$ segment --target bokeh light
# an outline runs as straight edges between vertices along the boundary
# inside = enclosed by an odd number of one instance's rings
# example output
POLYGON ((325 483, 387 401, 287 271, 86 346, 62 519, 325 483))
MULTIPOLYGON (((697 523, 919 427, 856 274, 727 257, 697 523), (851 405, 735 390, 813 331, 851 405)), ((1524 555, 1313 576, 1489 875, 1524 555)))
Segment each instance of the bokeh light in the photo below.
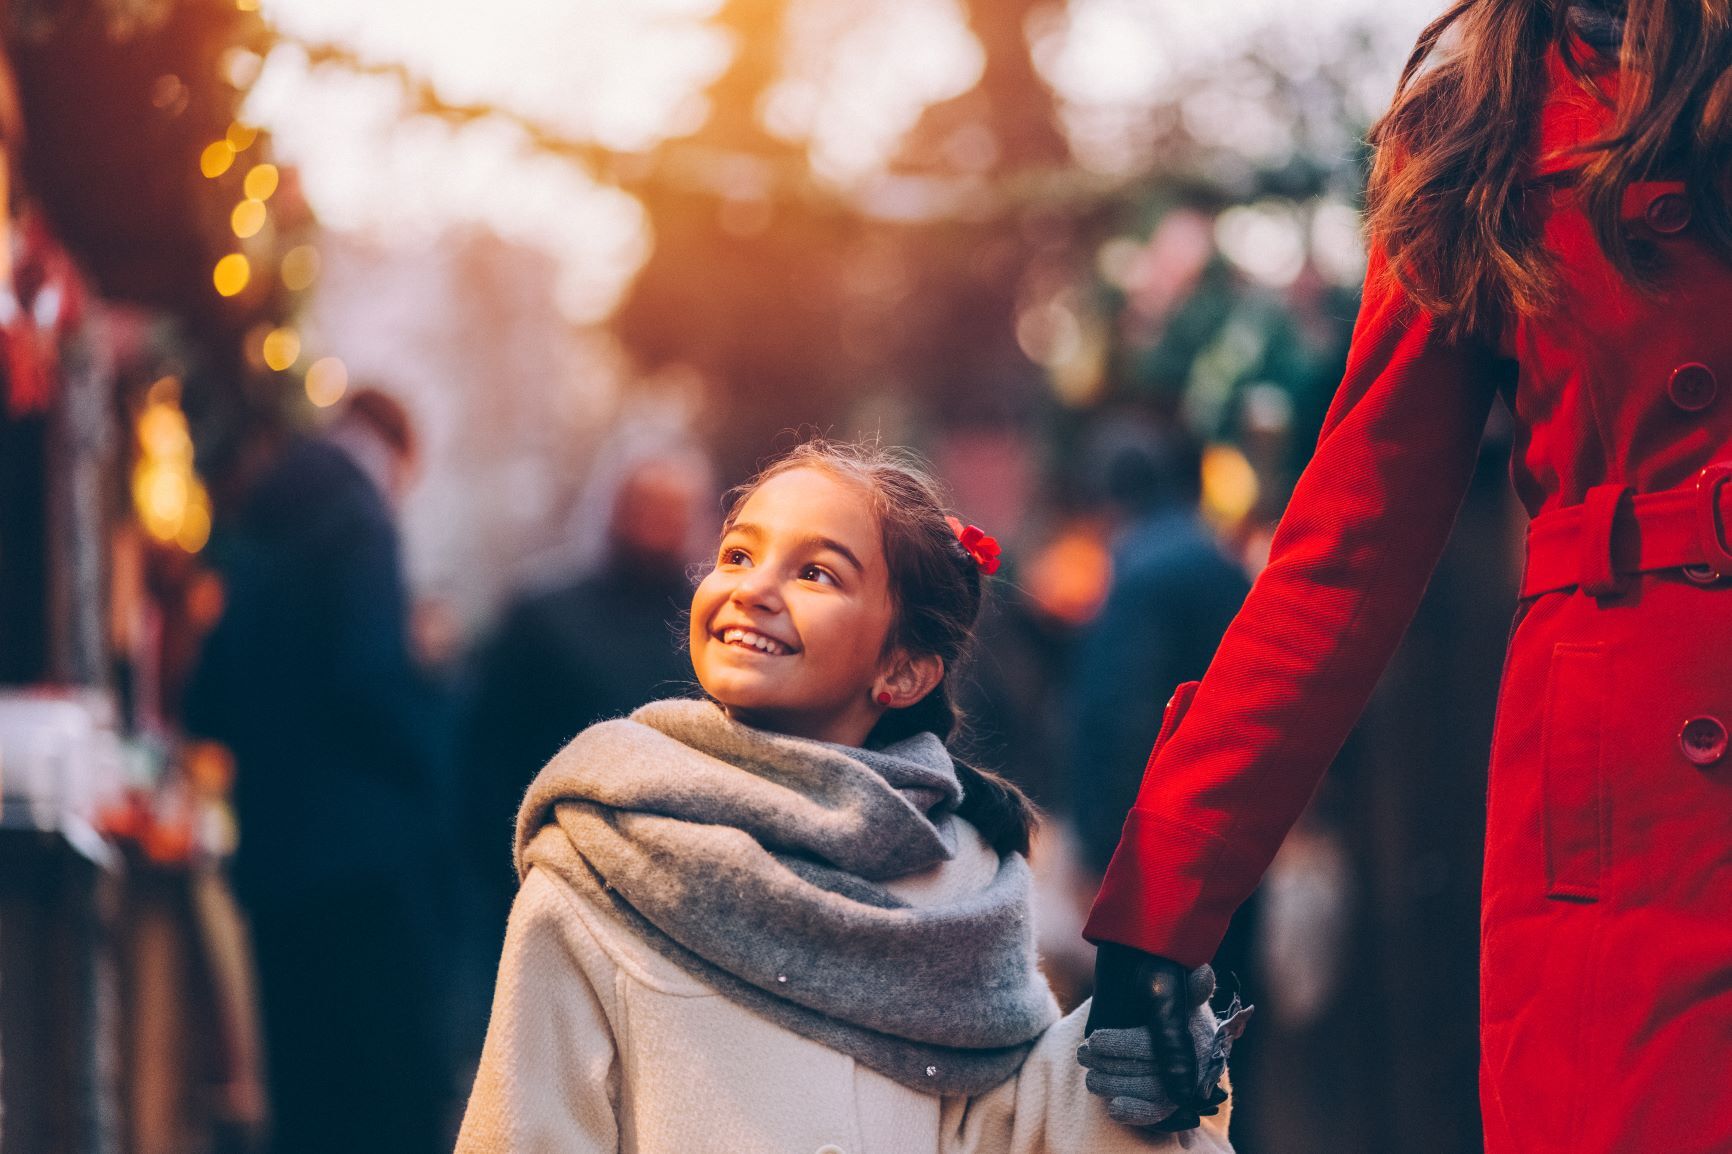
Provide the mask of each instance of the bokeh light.
POLYGON ((193 467, 193 446, 186 417, 179 407, 179 380, 168 376, 152 385, 134 428, 140 452, 132 477, 133 506, 146 533, 158 542, 175 544, 189 553, 197 553, 208 542, 211 526, 211 507, 209 495, 193 467))
POLYGON ((173 540, 178 533, 184 518, 189 490, 185 474, 166 463, 146 460, 141 461, 135 472, 134 481, 135 504, 145 528, 155 538, 162 541, 173 540))
POLYGON ((1260 487, 1256 472, 1241 450, 1232 445, 1216 444, 1205 449, 1202 466, 1203 508, 1206 514, 1219 525, 1235 526, 1244 520, 1255 506, 1260 495, 1260 487))
POLYGON ((265 363, 272 370, 283 371, 291 367, 299 358, 301 351, 301 340, 299 335, 293 328, 283 327, 272 330, 262 341, 262 356, 265 363))
POLYGON ((223 54, 220 66, 222 74, 232 87, 245 91, 255 82, 263 64, 263 58, 256 52, 246 47, 236 45, 223 54))
POLYGON ((255 371, 267 368, 263 354, 263 342, 276 328, 271 322, 260 322, 249 329, 242 341, 243 354, 249 367, 255 371))
POLYGON ((193 448, 186 422, 178 409, 166 404, 150 404, 140 416, 137 426, 137 436, 142 450, 146 456, 167 461, 191 461, 193 448))
POLYGON ((253 237, 263 229, 268 217, 267 209, 262 200, 249 197, 237 204, 231 215, 231 226, 235 235, 243 239, 253 237))
POLYGON ((317 249, 310 245, 301 245, 292 249, 283 256, 280 273, 283 285, 291 291, 302 291, 310 287, 318 277, 322 261, 317 249))
POLYGON ((157 78, 153 84, 151 98, 153 106, 175 116, 183 112, 190 100, 190 91, 180 77, 171 73, 165 73, 157 78))
POLYGON ((255 126, 238 121, 230 125, 226 135, 226 140, 238 152, 243 151, 252 146, 259 134, 259 129, 255 126))
POLYGON ((308 369, 305 384, 306 393, 311 403, 320 408, 330 407, 343 398, 348 386, 348 371, 343 361, 333 356, 315 361, 308 369))
POLYGON ((201 153, 200 164, 201 171, 205 177, 214 179, 226 173, 232 166, 236 157, 236 149, 227 139, 213 142, 201 153))
POLYGON ((251 279, 251 264, 243 254, 235 253, 223 257, 218 262, 213 272, 213 282, 218 293, 225 297, 233 297, 244 291, 251 279))
POLYGON ((202 485, 197 485, 191 492, 180 526, 174 537, 175 543, 186 552, 195 554, 201 551, 209 541, 211 529, 211 512, 208 497, 202 485))
POLYGON ((269 200, 279 187, 280 175, 278 168, 274 165, 266 163, 255 166, 247 174, 244 181, 244 191, 248 197, 261 201, 269 200))

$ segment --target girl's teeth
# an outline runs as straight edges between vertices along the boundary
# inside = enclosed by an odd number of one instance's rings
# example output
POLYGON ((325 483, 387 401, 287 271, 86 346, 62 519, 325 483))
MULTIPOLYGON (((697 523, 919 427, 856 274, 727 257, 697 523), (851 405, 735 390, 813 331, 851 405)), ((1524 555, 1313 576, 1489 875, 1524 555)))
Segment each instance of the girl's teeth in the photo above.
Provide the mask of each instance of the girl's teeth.
POLYGON ((768 654, 775 655, 786 649, 781 644, 761 635, 738 629, 725 630, 722 638, 725 643, 751 647, 768 654))

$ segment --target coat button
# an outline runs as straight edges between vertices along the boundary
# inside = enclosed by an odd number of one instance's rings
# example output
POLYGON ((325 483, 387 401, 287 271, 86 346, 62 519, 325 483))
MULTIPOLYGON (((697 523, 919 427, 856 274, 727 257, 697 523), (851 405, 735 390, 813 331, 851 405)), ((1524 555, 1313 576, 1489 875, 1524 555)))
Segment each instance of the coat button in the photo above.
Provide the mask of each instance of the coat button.
POLYGON ((1691 208, 1688 199, 1680 193, 1664 193, 1654 198, 1646 207, 1645 218, 1650 228, 1657 233, 1668 235, 1679 233, 1689 226, 1691 218, 1691 208))
POLYGON ((1689 363, 1676 368, 1671 375, 1668 389, 1670 398, 1677 407, 1688 412, 1698 412, 1710 406, 1715 400, 1717 393, 1717 377, 1708 366, 1698 363, 1689 363))
POLYGON ((1725 754, 1728 746, 1728 732, 1723 723, 1714 717, 1706 716, 1692 719, 1685 724, 1679 738, 1680 746, 1684 755, 1690 762, 1699 767, 1707 767, 1719 762, 1725 754))

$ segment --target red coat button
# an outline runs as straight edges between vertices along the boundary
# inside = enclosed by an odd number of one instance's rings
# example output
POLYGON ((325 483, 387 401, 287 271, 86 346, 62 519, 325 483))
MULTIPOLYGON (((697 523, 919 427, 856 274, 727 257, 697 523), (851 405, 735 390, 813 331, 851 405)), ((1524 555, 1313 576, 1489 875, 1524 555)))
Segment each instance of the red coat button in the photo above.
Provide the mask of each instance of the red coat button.
POLYGON ((1658 233, 1668 235, 1680 232, 1690 225, 1691 209, 1688 199, 1681 193, 1669 192, 1655 197, 1648 205, 1645 211, 1645 217, 1650 228, 1658 233))
POLYGON ((1717 394, 1717 377, 1708 366, 1698 363, 1691 363, 1678 367, 1671 375, 1668 389, 1671 400, 1681 409, 1690 412, 1695 412, 1705 409, 1713 403, 1717 394))
POLYGON ((1679 738, 1680 746, 1685 757, 1697 767, 1707 767, 1720 761, 1726 753, 1728 742, 1728 732, 1723 723, 1714 717, 1705 716, 1690 720, 1684 726, 1679 738))

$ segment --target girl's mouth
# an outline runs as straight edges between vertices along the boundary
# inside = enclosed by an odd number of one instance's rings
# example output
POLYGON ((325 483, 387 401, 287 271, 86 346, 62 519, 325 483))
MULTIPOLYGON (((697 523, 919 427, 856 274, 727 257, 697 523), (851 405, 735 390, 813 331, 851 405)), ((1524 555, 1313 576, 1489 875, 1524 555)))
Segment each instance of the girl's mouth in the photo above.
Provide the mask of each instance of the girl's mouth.
POLYGON ((774 656, 790 655, 798 650, 776 639, 749 629, 738 627, 730 627, 721 631, 720 640, 725 644, 753 650, 774 656))

